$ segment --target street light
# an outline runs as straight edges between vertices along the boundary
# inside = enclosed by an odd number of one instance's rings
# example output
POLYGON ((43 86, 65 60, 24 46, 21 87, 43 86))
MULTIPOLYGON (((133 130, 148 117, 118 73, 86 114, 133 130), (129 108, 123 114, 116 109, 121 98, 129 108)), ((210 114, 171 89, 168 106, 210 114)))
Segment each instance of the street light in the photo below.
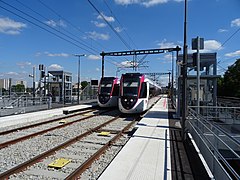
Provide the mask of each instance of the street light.
POLYGON ((33 66, 33 74, 29 74, 29 77, 33 78, 33 92, 32 90, 33 96, 33 105, 35 105, 35 81, 36 73, 35 66, 33 66))
POLYGON ((84 54, 74 54, 74 56, 78 57, 78 105, 80 102, 80 88, 79 90, 80 82, 80 57, 83 56, 87 56, 84 54))

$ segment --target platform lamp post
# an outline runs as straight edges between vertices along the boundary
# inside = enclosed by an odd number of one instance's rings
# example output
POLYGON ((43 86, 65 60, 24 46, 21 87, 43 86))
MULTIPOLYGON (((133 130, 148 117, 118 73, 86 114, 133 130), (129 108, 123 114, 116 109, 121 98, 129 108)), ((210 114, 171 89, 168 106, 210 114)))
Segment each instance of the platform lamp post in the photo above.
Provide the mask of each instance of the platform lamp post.
POLYGON ((32 85, 33 87, 32 93, 33 95, 33 105, 35 105, 35 91, 36 87, 35 89, 35 84, 36 78, 35 80, 36 76, 36 68, 37 67, 33 66, 33 70, 32 74, 29 74, 29 78, 30 76, 33 80, 32 84, 33 83, 32 85))
POLYGON ((172 70, 171 68, 172 72, 171 86, 171 98, 172 104, 173 106, 173 102, 174 90, 174 53, 172 50, 172 70))
POLYGON ((78 89, 77 87, 78 91, 78 105, 80 102, 80 87, 79 89, 80 85, 80 57, 87 56, 84 54, 74 54, 74 56, 78 57, 78 89))
POLYGON ((187 113, 187 47, 188 49, 187 42, 187 0, 185 0, 184 7, 184 39, 183 54, 183 58, 182 73, 182 125, 182 141, 185 141, 186 137, 185 125, 186 121, 187 113))

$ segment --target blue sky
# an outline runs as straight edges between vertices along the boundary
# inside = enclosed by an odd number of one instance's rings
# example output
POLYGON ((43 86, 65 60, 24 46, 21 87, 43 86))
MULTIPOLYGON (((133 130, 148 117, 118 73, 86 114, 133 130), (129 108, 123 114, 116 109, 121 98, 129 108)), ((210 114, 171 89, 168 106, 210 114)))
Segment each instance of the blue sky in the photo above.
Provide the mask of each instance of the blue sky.
MULTIPOLYGON (((88 0, 70 0, 66 1, 60 0, 2 0, 0 5, 0 78, 12 78, 15 80, 26 80, 31 87, 31 79, 28 75, 32 73, 32 67, 40 64, 44 64, 48 70, 63 70, 73 73, 73 82, 77 81, 77 67, 78 58, 73 56, 73 54, 86 54, 86 57, 81 57, 81 80, 99 79, 101 75, 101 61, 100 52, 120 51, 138 49, 150 49, 183 46, 183 39, 184 1, 180 0, 91 0, 91 2, 97 10, 90 4, 88 0)), ((240 55, 240 49, 239 45, 240 33, 238 31, 240 27, 240 0, 188 0, 187 43, 190 51, 191 47, 191 39, 199 36, 205 39, 205 48, 202 52, 217 52, 218 60, 219 64, 218 69, 218 74, 223 74, 229 65, 233 64, 240 55)), ((143 67, 138 70, 141 72, 168 72, 171 68, 171 53, 152 55, 145 57, 143 67)), ((117 71, 118 67, 128 66, 133 57, 127 56, 125 57, 106 57, 105 70, 105 76, 115 76, 117 71)), ((126 68, 121 70, 118 74, 130 72, 132 68, 126 68)), ((164 85, 167 81, 167 76, 160 79, 164 85)), ((144 56, 140 56, 136 59, 141 60, 144 56)))

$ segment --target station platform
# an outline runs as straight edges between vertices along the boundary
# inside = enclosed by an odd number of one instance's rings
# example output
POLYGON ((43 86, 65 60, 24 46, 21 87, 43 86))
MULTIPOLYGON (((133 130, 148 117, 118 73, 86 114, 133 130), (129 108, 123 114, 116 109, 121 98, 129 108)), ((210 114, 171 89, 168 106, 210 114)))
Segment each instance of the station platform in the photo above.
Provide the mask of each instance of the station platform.
POLYGON ((169 116, 169 110, 174 110, 168 107, 168 98, 165 96, 159 100, 136 126, 137 130, 111 163, 102 174, 99 178, 99 180, 140 180, 138 179, 144 180, 189 179, 197 179, 205 178, 206 173, 193 175, 184 145, 181 139, 181 126, 179 121, 169 116))
POLYGON ((58 116, 62 115, 76 112, 79 110, 96 106, 96 103, 90 103, 86 104, 83 104, 65 107, 52 109, 40 111, 33 112, 29 113, 13 115, 9 116, 0 117, 0 128, 2 128, 8 126, 24 123, 41 120, 44 119, 51 118, 55 116, 58 116), (69 113, 66 113, 67 112, 69 113))

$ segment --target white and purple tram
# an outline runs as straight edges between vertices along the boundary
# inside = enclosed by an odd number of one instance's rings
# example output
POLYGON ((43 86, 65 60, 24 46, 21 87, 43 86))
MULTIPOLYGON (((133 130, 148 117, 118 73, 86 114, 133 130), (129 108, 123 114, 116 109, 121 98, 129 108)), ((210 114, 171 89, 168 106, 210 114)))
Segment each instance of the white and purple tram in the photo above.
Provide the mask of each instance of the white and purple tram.
POLYGON ((150 107, 149 103, 149 99, 153 96, 155 96, 161 93, 161 87, 157 85, 149 79, 143 74, 139 73, 127 73, 122 75, 120 82, 120 94, 118 102, 119 108, 119 110, 123 113, 141 113, 145 111, 150 107))
POLYGON ((98 91, 97 101, 99 106, 102 107, 114 107, 118 105, 119 89, 119 82, 118 78, 112 77, 102 77, 100 81, 98 91))

